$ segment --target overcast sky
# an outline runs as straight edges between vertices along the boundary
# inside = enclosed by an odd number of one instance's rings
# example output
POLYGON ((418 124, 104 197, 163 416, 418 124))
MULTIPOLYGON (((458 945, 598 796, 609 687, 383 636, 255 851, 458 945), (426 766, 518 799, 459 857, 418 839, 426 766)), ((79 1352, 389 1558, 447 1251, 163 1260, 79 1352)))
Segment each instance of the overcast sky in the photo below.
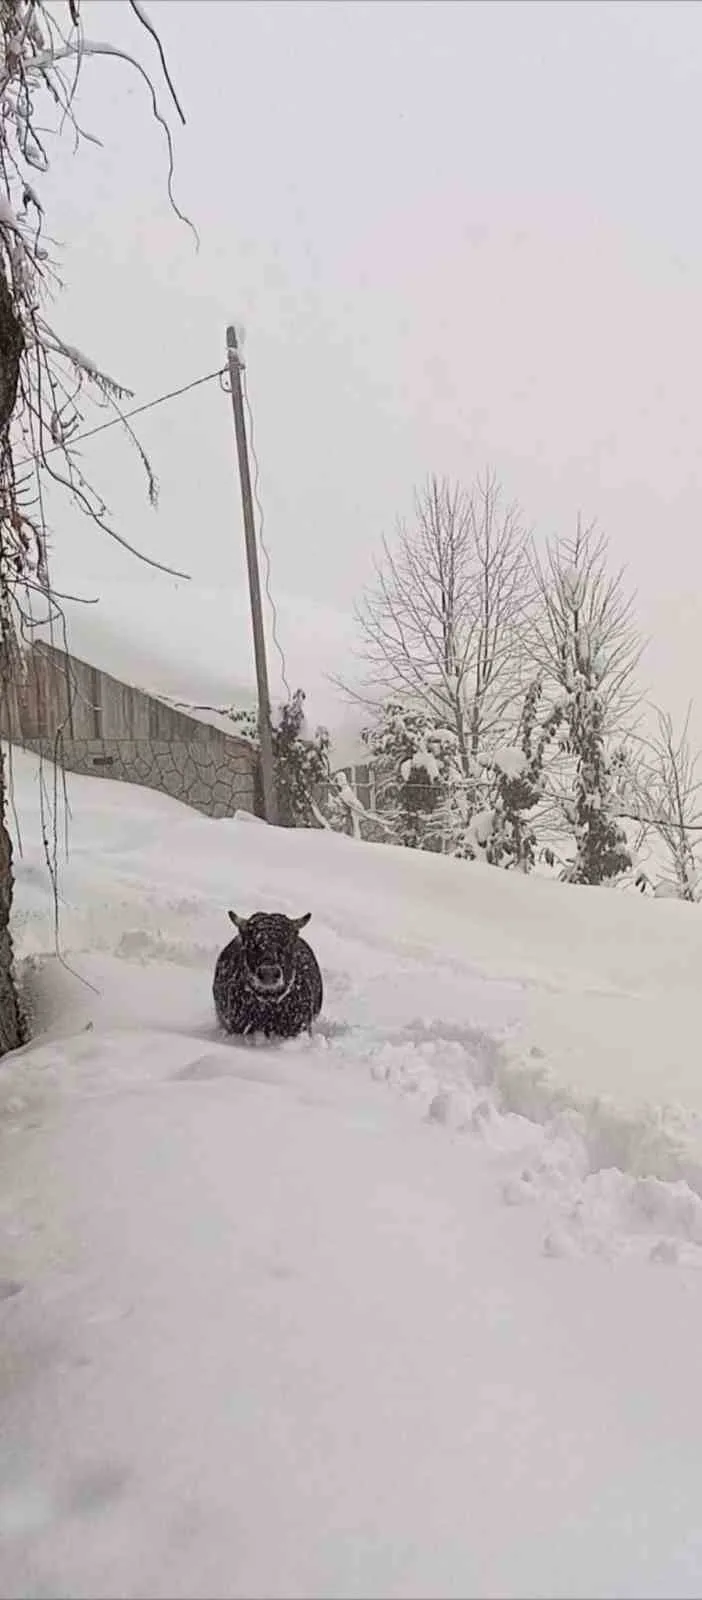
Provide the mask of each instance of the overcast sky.
MULTIPOLYGON (((150 0, 187 120, 176 139, 175 193, 202 235, 200 254, 165 202, 165 148, 142 81, 118 62, 85 61, 79 101, 81 120, 105 145, 61 154, 45 189, 50 229, 63 244, 66 290, 53 315, 60 330, 145 399, 220 365, 227 320, 242 322, 275 590, 324 607, 328 637, 368 576, 372 555, 428 471, 471 477, 490 464, 540 535, 573 529, 577 513, 597 519, 639 591, 641 622, 656 636, 648 667, 654 691, 678 707, 697 687, 702 631, 702 212, 698 174, 702 144, 702 6, 692 3, 543 3, 290 0, 250 4, 224 0, 150 0)), ((186 568, 200 584, 242 589, 244 570, 228 398, 213 384, 144 418, 140 430, 162 484, 161 510, 155 517, 142 496, 138 465, 114 432, 84 449, 122 529, 151 553, 186 568)), ((96 593, 136 577, 132 566, 63 514, 60 518, 54 574, 96 593)), ((166 109, 154 47, 122 0, 85 0, 85 34, 134 48, 152 67, 166 109)))

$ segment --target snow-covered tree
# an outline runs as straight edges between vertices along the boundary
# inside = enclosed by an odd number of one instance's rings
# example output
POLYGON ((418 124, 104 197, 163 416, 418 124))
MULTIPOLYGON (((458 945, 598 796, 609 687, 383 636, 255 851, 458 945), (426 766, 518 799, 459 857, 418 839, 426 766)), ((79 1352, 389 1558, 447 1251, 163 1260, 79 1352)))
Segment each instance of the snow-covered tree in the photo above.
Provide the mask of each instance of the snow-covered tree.
MULTIPOLYGON (((148 72, 136 57, 109 43, 94 43, 83 35, 80 0, 49 4, 42 0, 0 0, 0 641, 3 678, 22 671, 24 634, 32 619, 32 600, 39 596, 45 613, 60 620, 60 605, 49 584, 45 485, 58 485, 98 529, 132 551, 134 547, 112 526, 104 502, 87 481, 72 441, 80 430, 86 389, 118 416, 128 392, 57 332, 46 316, 50 296, 61 287, 50 240, 60 229, 47 227, 43 179, 49 170, 51 139, 69 133, 77 151, 84 136, 76 117, 76 92, 82 67, 100 57, 117 57, 136 71, 143 80, 167 145, 169 195, 172 203, 173 148, 169 128, 148 72)), ((14 982, 9 925, 12 891, 11 845, 5 825, 5 782, 0 762, 0 1052, 22 1042, 24 1028, 14 982)), ((141 0, 128 0, 136 25, 156 48, 177 115, 182 116, 156 32, 141 0)), ((137 443, 148 477, 149 494, 155 499, 156 483, 146 458, 137 443)), ((49 862, 55 880, 56 861, 49 862)))
POLYGON ((631 867, 631 857, 621 821, 621 804, 617 782, 617 752, 635 700, 633 676, 642 648, 632 620, 633 601, 625 595, 622 572, 612 576, 608 571, 606 539, 579 525, 573 539, 558 539, 548 547, 545 564, 534 554, 532 566, 540 603, 529 638, 531 650, 560 717, 559 746, 561 760, 550 770, 550 787, 575 848, 563 872, 570 881, 597 885, 616 878, 631 867))
POLYGON ((383 704, 389 699, 412 707, 431 724, 450 731, 468 794, 476 751, 505 742, 522 692, 520 634, 532 587, 522 524, 516 507, 503 504, 501 489, 491 473, 468 492, 459 485, 431 477, 415 498, 415 517, 412 526, 400 525, 394 545, 385 540, 374 580, 357 607, 361 659, 365 666, 365 703, 383 704))
POLYGON ((440 850, 446 827, 445 813, 447 794, 465 786, 456 733, 445 727, 422 705, 416 706, 397 699, 389 699, 384 702, 376 721, 362 734, 375 775, 378 812, 390 827, 397 842, 412 848, 440 850))
POLYGON ((482 778, 485 800, 480 810, 475 813, 466 831, 460 852, 491 864, 528 872, 535 864, 538 845, 536 812, 545 797, 544 768, 549 748, 559 728, 563 715, 562 708, 557 704, 539 721, 542 687, 541 679, 536 678, 526 692, 514 744, 499 748, 486 758, 482 778))
POLYGON ((669 877, 658 881, 654 890, 693 903, 699 900, 702 881, 702 778, 699 774, 699 753, 692 750, 689 737, 690 710, 689 706, 681 731, 676 735, 671 716, 657 710, 657 728, 652 737, 643 741, 640 758, 634 769, 630 786, 630 801, 636 820, 664 846, 669 877))
POLYGON ((312 734, 307 730, 304 709, 304 692, 299 688, 281 709, 273 731, 273 744, 277 803, 280 825, 289 827, 320 826, 320 805, 328 778, 330 737, 327 729, 319 725, 312 734))
POLYGON ((527 689, 511 743, 471 756, 468 778, 459 759, 456 735, 422 710, 392 699, 384 703, 381 717, 363 733, 375 774, 378 810, 396 842, 412 847, 433 850, 464 859, 480 859, 490 864, 530 871, 537 854, 536 808, 545 800, 544 765, 564 715, 560 706, 542 709, 542 683, 537 677, 527 689))
MULTIPOLYGON (((274 768, 279 824, 285 827, 325 826, 324 806, 331 778, 329 757, 330 737, 327 729, 319 725, 312 734, 307 728, 304 708, 305 692, 298 688, 273 718, 272 733, 274 768)), ((259 745, 258 720, 256 711, 240 711, 230 708, 228 712, 235 727, 257 750, 259 745)))
POLYGON ((383 816, 364 805, 343 768, 332 772, 324 809, 325 820, 332 830, 345 833, 360 841, 397 843, 391 819, 383 816))

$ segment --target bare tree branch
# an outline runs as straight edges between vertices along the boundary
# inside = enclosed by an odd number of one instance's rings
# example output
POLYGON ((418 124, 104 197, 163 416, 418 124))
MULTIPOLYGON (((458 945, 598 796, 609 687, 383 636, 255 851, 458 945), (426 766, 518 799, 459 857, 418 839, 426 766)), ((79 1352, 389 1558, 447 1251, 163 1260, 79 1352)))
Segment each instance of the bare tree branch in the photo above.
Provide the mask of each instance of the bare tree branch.
POLYGON ((87 41, 83 39, 78 43, 69 43, 36 58, 32 63, 33 70, 45 72, 56 65, 61 59, 90 56, 110 56, 128 63, 135 69, 145 83, 149 91, 154 118, 163 129, 167 147, 168 158, 167 191, 171 205, 177 217, 192 231, 198 249, 200 242, 198 232, 191 220, 180 210, 173 194, 173 182, 175 166, 172 134, 165 118, 161 112, 154 87, 149 75, 139 61, 128 52, 106 42, 87 41))
POLYGON ((553 763, 545 784, 555 801, 560 779, 564 781, 560 799, 561 816, 575 843, 568 875, 576 882, 599 883, 615 878, 632 865, 628 844, 622 829, 616 780, 615 737, 630 731, 633 710, 638 701, 634 675, 643 646, 633 620, 633 599, 626 594, 621 571, 612 577, 607 563, 607 541, 591 527, 584 528, 579 519, 574 537, 549 543, 543 561, 532 547, 529 558, 538 602, 525 640, 532 660, 548 685, 552 700, 563 710, 562 762, 553 763))
POLYGON ((183 126, 186 120, 172 81, 159 35, 151 22, 145 9, 140 0, 129 0, 132 9, 144 28, 150 33, 156 44, 164 77, 168 85, 175 106, 183 126))
MULTIPOLYGON (((39 0, 0 0, 0 642, 3 696, 15 682, 21 691, 25 641, 40 624, 60 629, 67 649, 61 596, 52 591, 48 564, 49 536, 44 499, 46 477, 64 489, 97 528, 149 565, 171 573, 176 569, 145 555, 110 524, 103 500, 86 480, 73 442, 83 420, 83 397, 89 389, 119 415, 146 471, 150 497, 154 503, 157 483, 145 453, 123 413, 122 403, 129 392, 51 328, 42 312, 49 296, 61 283, 51 252, 54 246, 47 231, 40 177, 48 171, 51 143, 68 124, 77 146, 84 137, 74 110, 77 81, 85 58, 112 56, 133 66, 149 89, 153 114, 165 133, 168 155, 168 192, 174 211, 186 223, 173 198, 173 141, 148 72, 136 58, 110 44, 93 45, 82 38, 79 0, 68 0, 66 31, 61 26, 62 11, 39 0), (38 618, 33 602, 43 604, 45 614, 38 618), (75 67, 71 77, 64 69, 64 63, 75 67)), ((12 857, 5 823, 3 769, 0 761, 0 1032, 12 1012, 11 950, 8 941, 12 857)), ((54 891, 56 944, 58 954, 58 808, 62 789, 57 773, 48 787, 41 769, 42 840, 54 891)), ((132 7, 143 26, 159 41, 139 1, 132 7)), ((64 726, 57 729, 53 752, 60 767, 64 726)), ((66 718, 69 724, 75 687, 67 680, 66 718)), ((182 116, 159 45, 161 64, 178 112, 182 116)))
POLYGON ((496 476, 489 472, 470 492, 432 476, 415 496, 415 517, 412 526, 399 525, 393 547, 383 539, 381 560, 375 564, 375 579, 355 608, 365 675, 362 691, 350 695, 363 703, 398 694, 446 722, 455 735, 466 772, 483 741, 502 737, 521 687, 519 630, 532 588, 526 554, 525 537, 517 507, 504 505, 496 476))
POLYGON ((642 758, 632 773, 631 792, 640 820, 650 828, 663 844, 679 898, 692 903, 699 898, 700 864, 698 855, 702 840, 702 776, 698 771, 700 754, 692 751, 689 739, 690 703, 680 732, 676 736, 671 716, 656 708, 657 728, 652 738, 641 742, 642 758))

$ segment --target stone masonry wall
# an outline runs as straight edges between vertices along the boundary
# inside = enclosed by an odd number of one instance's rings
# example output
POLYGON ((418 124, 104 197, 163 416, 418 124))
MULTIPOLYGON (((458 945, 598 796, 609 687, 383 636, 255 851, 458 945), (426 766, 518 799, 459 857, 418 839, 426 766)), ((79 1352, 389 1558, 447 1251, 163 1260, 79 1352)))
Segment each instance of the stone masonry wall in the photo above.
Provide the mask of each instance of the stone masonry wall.
POLYGON ((214 818, 230 817, 238 810, 255 811, 255 757, 244 745, 233 751, 224 744, 179 740, 76 738, 61 736, 58 741, 47 738, 23 738, 23 746, 58 762, 68 771, 144 785, 169 795, 214 818))
POLYGON ((238 809, 261 813, 257 753, 244 740, 195 717, 44 642, 35 642, 15 671, 6 674, 0 687, 0 737, 56 759, 67 770, 139 784, 159 790, 213 817, 230 816, 238 809))

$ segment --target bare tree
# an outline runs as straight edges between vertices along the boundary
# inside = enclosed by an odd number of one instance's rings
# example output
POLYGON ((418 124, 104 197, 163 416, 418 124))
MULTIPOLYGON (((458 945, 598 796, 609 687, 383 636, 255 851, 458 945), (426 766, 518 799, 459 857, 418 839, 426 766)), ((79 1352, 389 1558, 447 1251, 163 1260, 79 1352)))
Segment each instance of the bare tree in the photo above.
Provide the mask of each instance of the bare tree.
POLYGON ((503 504, 500 487, 494 474, 490 472, 476 483, 471 497, 472 581, 474 614, 473 647, 469 652, 470 668, 464 685, 471 756, 475 757, 487 738, 493 735, 502 736, 507 715, 511 721, 523 687, 523 628, 533 597, 525 532, 517 506, 503 504))
POLYGON ((633 601, 625 591, 622 571, 613 575, 608 570, 607 539, 579 523, 574 537, 549 544, 544 563, 532 552, 532 570, 539 600, 529 637, 529 650, 561 715, 560 746, 563 760, 553 768, 551 789, 575 842, 575 855, 564 874, 576 882, 599 883, 617 876, 631 865, 624 834, 617 822, 615 741, 628 727, 637 697, 633 676, 643 648, 633 620, 633 601))
POLYGON ((504 504, 495 475, 489 474, 468 494, 461 486, 431 477, 416 497, 414 526, 400 525, 394 547, 384 540, 382 559, 376 564, 374 581, 355 610, 362 642, 359 654, 366 670, 365 699, 372 705, 391 695, 422 708, 455 734, 462 767, 467 776, 483 742, 501 733, 518 692, 519 624, 528 601, 529 581, 525 536, 517 507, 504 504))
POLYGON ((657 709, 657 733, 645 743, 643 758, 636 772, 633 788, 636 820, 661 840, 665 847, 678 899, 695 903, 699 897, 700 863, 698 857, 702 839, 702 777, 698 775, 699 752, 692 752, 689 739, 691 709, 689 705, 681 732, 677 736, 670 715, 657 709))
MULTIPOLYGON (((46 479, 60 486, 97 529, 146 560, 112 524, 103 500, 85 478, 73 440, 80 429, 86 388, 121 419, 145 466, 150 497, 155 503, 157 486, 149 464, 120 408, 130 392, 99 369, 93 361, 57 334, 44 315, 48 299, 60 282, 48 241, 40 181, 50 167, 49 139, 69 129, 77 149, 86 135, 78 124, 75 103, 79 76, 86 58, 115 56, 133 68, 147 87, 153 113, 166 139, 168 193, 176 214, 182 217, 173 197, 173 148, 170 130, 147 70, 135 56, 109 43, 94 43, 84 37, 79 0, 67 0, 65 12, 43 0, 0 0, 0 638, 3 685, 11 673, 22 671, 22 640, 33 626, 32 597, 39 595, 50 619, 62 623, 60 597, 51 589, 47 556, 48 533, 44 492, 46 479)), ((6 793, 3 768, 0 777, 0 1052, 23 1042, 24 1026, 15 989, 9 923, 12 895, 12 856, 5 820, 6 793)), ((141 0, 128 0, 135 20, 155 45, 175 111, 184 120, 167 68, 159 39, 141 0)), ((47 858, 55 880, 55 860, 51 861, 51 825, 43 823, 47 858)))

